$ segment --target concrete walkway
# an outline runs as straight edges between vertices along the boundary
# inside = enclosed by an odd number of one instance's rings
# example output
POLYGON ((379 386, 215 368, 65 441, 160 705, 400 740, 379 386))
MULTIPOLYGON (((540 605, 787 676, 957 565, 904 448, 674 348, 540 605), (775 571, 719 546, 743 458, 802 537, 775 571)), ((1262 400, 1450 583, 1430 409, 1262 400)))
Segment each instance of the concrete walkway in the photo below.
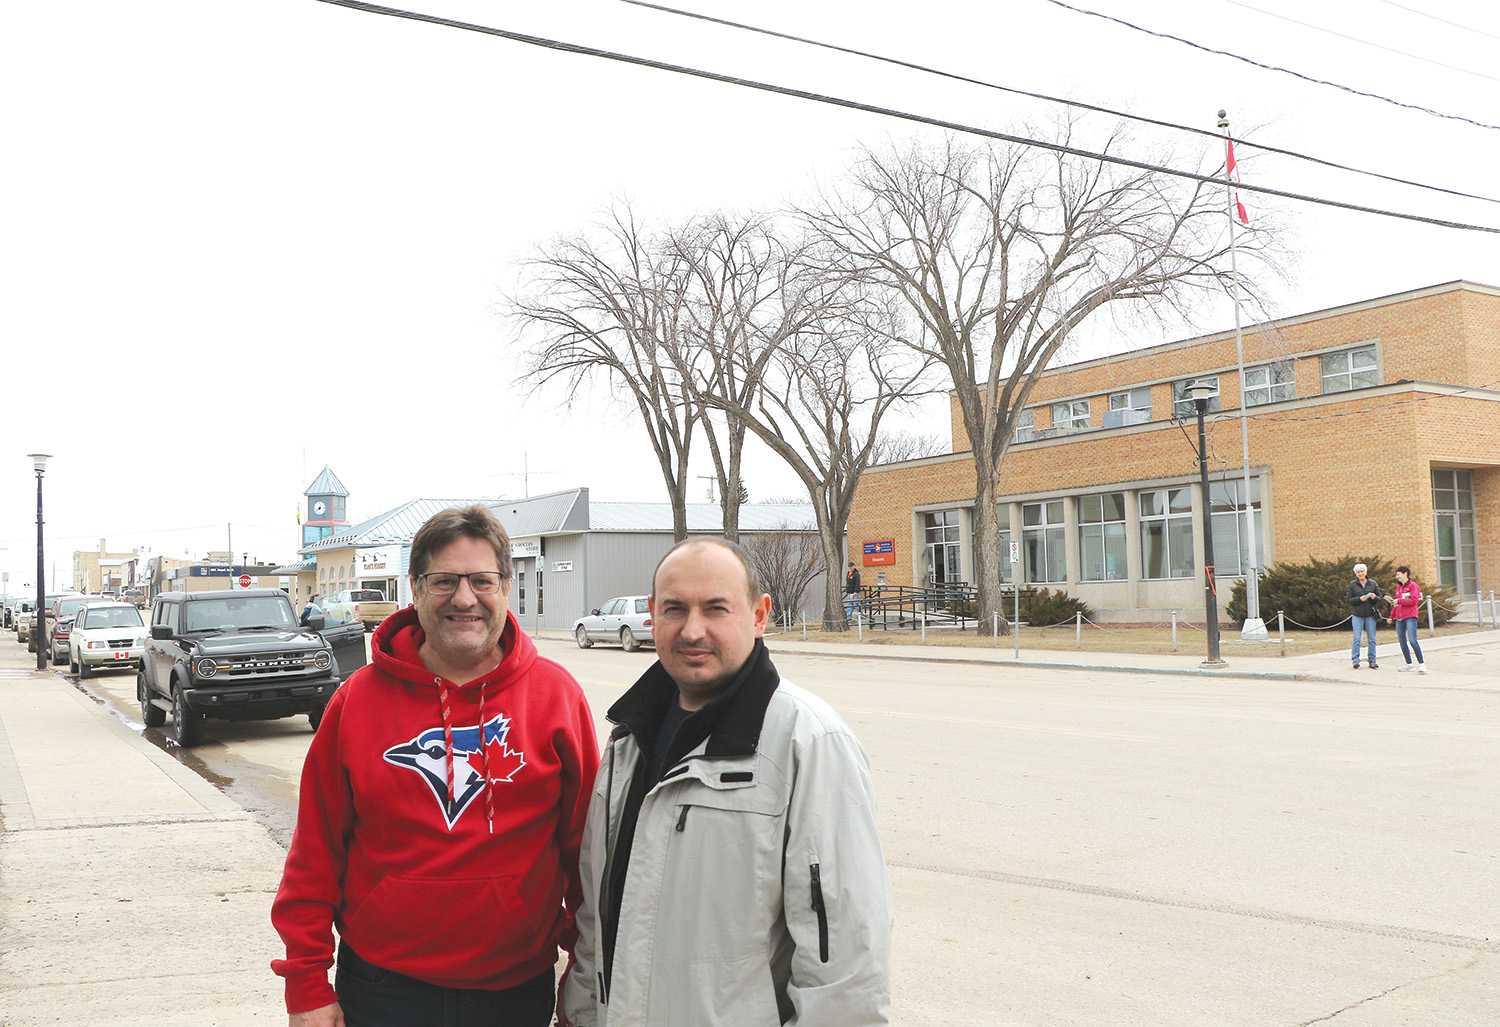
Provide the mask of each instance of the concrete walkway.
MULTIPOLYGON (((841 658, 875 659, 1137 674, 1243 678, 1282 681, 1311 681, 1500 690, 1500 631, 1490 630, 1421 641, 1431 671, 1426 675, 1397 673, 1402 661, 1398 644, 1393 642, 1377 646, 1380 671, 1351 670, 1347 630, 1329 630, 1326 650, 1300 656, 1279 657, 1276 641, 1265 643, 1266 656, 1230 656, 1224 668, 1205 668, 1201 654, 1157 654, 1039 649, 1027 650, 1023 631, 1019 660, 1015 658, 1008 637, 996 647, 800 641, 796 634, 767 636, 767 644, 775 651, 841 658)), ((570 639, 567 632, 543 631, 542 637, 570 639)))
POLYGON ((26 669, 27 653, 10 639, 0 642, 0 935, 0 1021, 9 1027, 39 1024, 100 1025, 228 1025, 285 1023, 279 984, 267 966, 280 947, 267 917, 285 853, 247 812, 54 673, 26 669))

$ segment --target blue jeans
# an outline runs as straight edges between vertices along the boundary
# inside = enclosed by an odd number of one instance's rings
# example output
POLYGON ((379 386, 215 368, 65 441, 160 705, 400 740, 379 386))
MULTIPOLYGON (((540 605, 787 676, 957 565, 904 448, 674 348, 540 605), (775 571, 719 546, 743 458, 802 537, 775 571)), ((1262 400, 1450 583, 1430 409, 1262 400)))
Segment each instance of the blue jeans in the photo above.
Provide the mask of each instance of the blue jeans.
POLYGON ((851 618, 856 610, 863 612, 862 593, 846 593, 844 599, 844 603, 846 619, 851 618))
POLYGON ((1351 618, 1352 637, 1351 652, 1351 661, 1357 665, 1360 659, 1360 641, 1362 631, 1366 633, 1368 638, 1367 654, 1369 664, 1373 665, 1377 664, 1376 653, 1376 630, 1377 618, 1373 616, 1365 617, 1354 615, 1351 618))
POLYGON ((1419 665, 1424 663, 1423 655, 1417 639, 1417 617, 1398 619, 1394 621, 1397 635, 1406 664, 1410 665, 1412 661, 1412 651, 1415 651, 1416 660, 1419 665))

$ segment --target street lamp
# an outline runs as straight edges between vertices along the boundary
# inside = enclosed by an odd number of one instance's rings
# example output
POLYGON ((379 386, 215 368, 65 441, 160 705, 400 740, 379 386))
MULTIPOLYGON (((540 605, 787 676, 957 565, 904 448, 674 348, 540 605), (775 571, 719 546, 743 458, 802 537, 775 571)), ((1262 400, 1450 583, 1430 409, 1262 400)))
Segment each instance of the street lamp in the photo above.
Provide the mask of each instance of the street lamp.
POLYGON ((43 524, 43 477, 50 454, 34 453, 27 456, 33 463, 37 484, 37 595, 35 608, 37 621, 36 629, 32 633, 37 657, 36 670, 41 671, 46 670, 49 653, 43 649, 41 635, 45 628, 45 586, 43 524))
POLYGON ((1221 667, 1225 665, 1220 652, 1220 633, 1214 573, 1213 540, 1205 426, 1205 415, 1209 402, 1217 393, 1216 383, 1205 380, 1196 380, 1185 386, 1185 395, 1193 402, 1197 418, 1202 520, 1204 532, 1204 594, 1207 643, 1207 657, 1203 664, 1207 667, 1221 667))

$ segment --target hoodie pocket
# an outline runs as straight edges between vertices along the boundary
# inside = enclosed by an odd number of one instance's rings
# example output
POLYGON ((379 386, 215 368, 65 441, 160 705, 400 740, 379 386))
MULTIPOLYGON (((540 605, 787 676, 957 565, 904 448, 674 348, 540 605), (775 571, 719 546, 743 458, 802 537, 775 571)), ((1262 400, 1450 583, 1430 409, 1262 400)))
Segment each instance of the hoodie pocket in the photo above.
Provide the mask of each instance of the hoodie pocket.
POLYGON ((340 932, 361 955, 380 967, 423 979, 445 981, 482 981, 546 951, 553 937, 562 908, 553 909, 537 895, 532 903, 522 903, 519 893, 521 881, 517 876, 436 879, 388 875, 344 918, 340 932))

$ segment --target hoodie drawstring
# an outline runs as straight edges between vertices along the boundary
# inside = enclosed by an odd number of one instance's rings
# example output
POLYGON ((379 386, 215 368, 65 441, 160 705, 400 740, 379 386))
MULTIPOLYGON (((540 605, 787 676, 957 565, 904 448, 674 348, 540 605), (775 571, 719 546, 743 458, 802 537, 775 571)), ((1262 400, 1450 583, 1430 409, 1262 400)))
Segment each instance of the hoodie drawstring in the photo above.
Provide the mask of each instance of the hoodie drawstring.
MULTIPOLYGON (((455 789, 453 762, 452 717, 447 683, 441 676, 434 676, 434 682, 438 687, 445 742, 445 765, 447 782, 448 804, 450 809, 454 801, 455 789)), ((489 747, 484 736, 486 724, 485 714, 487 682, 481 681, 479 709, 479 744, 481 752, 483 784, 488 828, 488 833, 493 834, 493 793, 490 782, 489 747)))

